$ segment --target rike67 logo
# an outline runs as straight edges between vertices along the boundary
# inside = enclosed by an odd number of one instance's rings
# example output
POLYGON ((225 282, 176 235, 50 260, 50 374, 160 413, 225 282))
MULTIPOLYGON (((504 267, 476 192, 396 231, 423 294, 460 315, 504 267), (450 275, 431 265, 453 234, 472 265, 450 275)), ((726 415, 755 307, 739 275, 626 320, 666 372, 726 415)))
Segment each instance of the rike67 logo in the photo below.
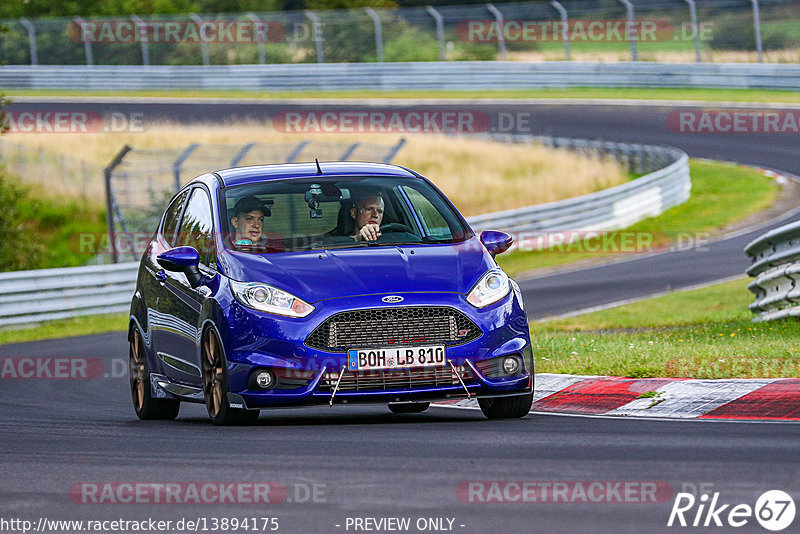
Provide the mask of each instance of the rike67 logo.
POLYGON ((724 503, 720 501, 720 492, 715 492, 711 495, 704 493, 698 497, 690 493, 677 493, 668 521, 667 526, 696 527, 722 526, 738 528, 751 523, 753 518, 764 528, 771 531, 782 531, 792 524, 796 511, 795 504, 791 496, 781 490, 771 490, 762 494, 756 501, 754 506, 747 504, 736 504, 724 503))

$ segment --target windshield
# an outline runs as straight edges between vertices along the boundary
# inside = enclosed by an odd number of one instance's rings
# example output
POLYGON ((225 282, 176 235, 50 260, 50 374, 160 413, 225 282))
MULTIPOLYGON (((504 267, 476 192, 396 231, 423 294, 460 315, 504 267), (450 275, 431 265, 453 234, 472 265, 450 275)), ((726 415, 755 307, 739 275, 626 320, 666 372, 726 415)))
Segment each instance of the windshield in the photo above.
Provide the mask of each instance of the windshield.
POLYGON ((311 179, 276 180, 227 188, 221 191, 221 204, 228 212, 222 215, 221 227, 225 233, 225 246, 239 251, 258 253, 367 247, 406 244, 429 244, 462 242, 473 234, 437 191, 420 179, 391 177, 318 177, 311 179))

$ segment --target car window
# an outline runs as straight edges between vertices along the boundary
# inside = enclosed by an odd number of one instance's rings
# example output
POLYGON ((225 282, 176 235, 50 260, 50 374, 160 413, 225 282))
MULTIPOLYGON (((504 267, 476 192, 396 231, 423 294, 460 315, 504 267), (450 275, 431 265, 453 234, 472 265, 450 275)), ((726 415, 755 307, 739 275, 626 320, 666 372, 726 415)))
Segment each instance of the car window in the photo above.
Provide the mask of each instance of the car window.
POLYGON ((190 198, 184 212, 176 241, 177 246, 191 246, 198 250, 202 263, 215 269, 216 263, 213 235, 213 222, 211 207, 208 195, 203 188, 197 187, 192 190, 190 198))
POLYGON ((164 221, 162 234, 164 238, 170 245, 174 245, 174 236, 183 204, 189 192, 188 191, 184 191, 172 202, 166 211, 164 221))
POLYGON ((418 216, 427 236, 444 239, 452 239, 453 234, 444 217, 422 193, 412 187, 403 187, 414 209, 418 216))
POLYGON ((231 236, 224 242, 237 250, 256 253, 405 244, 419 244, 463 241, 471 234, 454 211, 429 184, 414 178, 397 177, 319 176, 314 178, 271 180, 233 187, 221 191, 220 205, 224 207, 220 221, 225 235, 231 236), (375 241, 368 243, 354 238, 356 221, 353 210, 356 203, 380 197, 384 205, 379 217, 382 234, 375 241), (264 214, 260 239, 247 238, 238 226, 240 222, 235 212, 245 207, 264 214))

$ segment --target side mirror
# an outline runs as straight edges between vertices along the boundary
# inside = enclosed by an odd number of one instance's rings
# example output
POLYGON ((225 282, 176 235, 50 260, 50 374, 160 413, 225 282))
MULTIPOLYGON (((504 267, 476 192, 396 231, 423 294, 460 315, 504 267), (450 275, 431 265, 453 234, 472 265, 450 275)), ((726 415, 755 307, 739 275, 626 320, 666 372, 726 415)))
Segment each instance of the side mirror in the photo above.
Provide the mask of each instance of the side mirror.
POLYGON ((171 249, 162 253, 157 256, 158 263, 166 270, 173 272, 183 272, 187 278, 191 287, 195 288, 199 286, 202 279, 202 275, 199 270, 199 253, 195 248, 187 246, 182 246, 171 249))
POLYGON ((513 237, 505 232, 495 231, 483 231, 480 235, 480 239, 482 243, 493 257, 504 252, 510 248, 513 243, 513 237))

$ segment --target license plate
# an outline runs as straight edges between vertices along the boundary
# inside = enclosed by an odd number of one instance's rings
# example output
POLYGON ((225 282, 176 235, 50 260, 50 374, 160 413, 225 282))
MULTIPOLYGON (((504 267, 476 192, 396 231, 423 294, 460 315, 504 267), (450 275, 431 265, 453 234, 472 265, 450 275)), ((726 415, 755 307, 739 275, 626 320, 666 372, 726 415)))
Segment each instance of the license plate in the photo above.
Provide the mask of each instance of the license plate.
POLYGON ((348 350, 348 371, 383 369, 397 369, 417 367, 443 366, 446 362, 446 354, 444 345, 428 346, 354 349, 348 350))

